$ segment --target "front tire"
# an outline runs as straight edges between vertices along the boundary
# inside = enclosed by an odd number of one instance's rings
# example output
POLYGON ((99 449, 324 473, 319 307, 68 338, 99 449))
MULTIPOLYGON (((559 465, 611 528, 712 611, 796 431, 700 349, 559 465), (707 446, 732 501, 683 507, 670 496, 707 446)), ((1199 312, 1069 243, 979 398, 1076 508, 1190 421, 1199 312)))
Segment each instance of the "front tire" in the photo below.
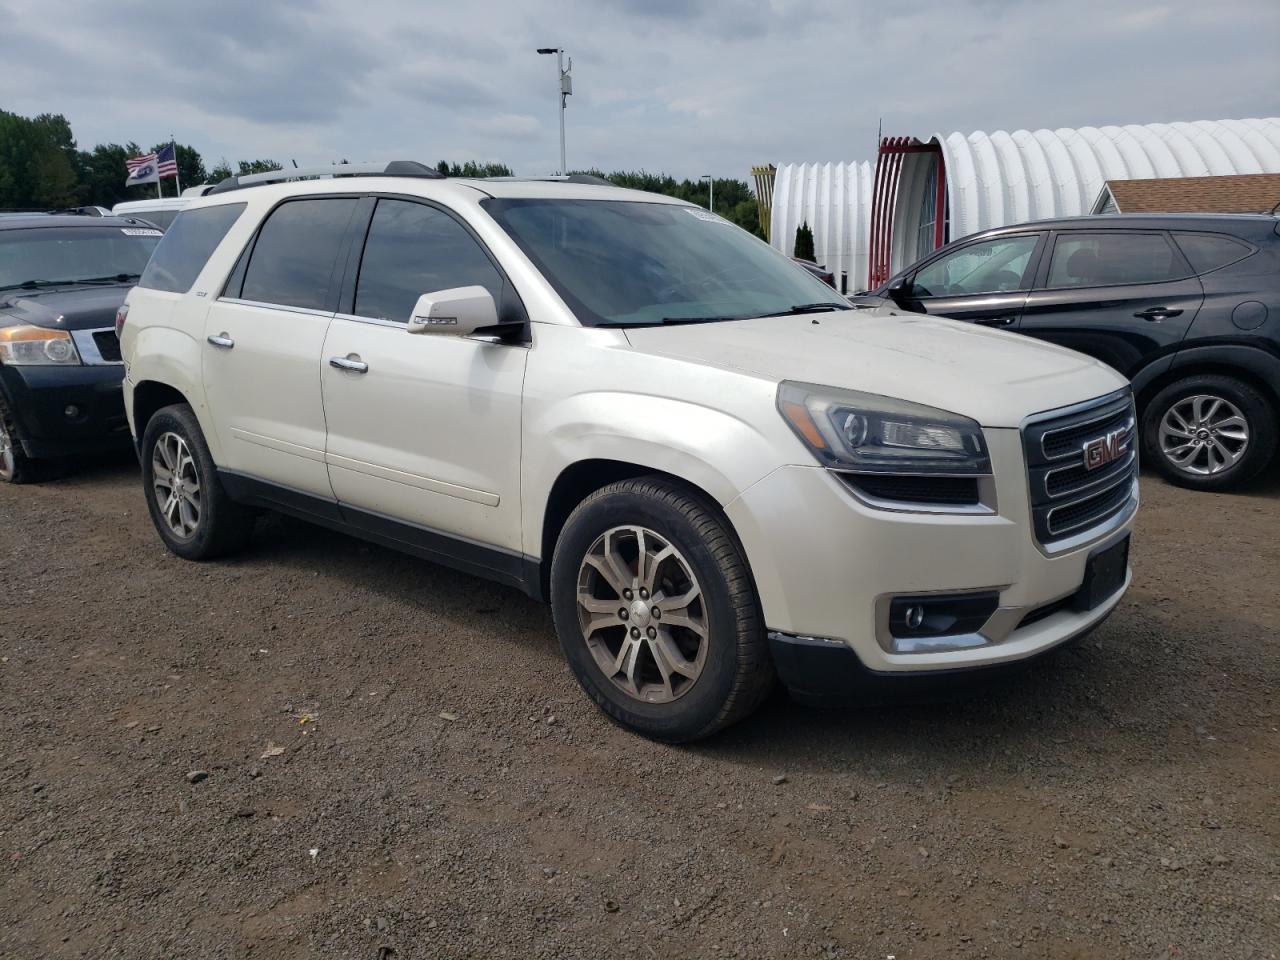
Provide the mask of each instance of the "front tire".
POLYGON ((1223 490, 1246 483, 1265 469, 1275 453, 1277 442, 1277 414, 1271 402, 1250 385, 1232 377, 1217 374, 1192 376, 1164 388, 1147 404, 1142 421, 1145 459, 1175 484, 1197 490, 1223 490))
POLYGON ((155 413, 144 429, 141 454, 144 489, 151 518, 161 538, 172 552, 187 560, 205 560, 238 552, 246 546, 252 534, 254 517, 249 509, 231 500, 223 489, 197 419, 189 406, 182 404, 165 407, 155 413))
POLYGON ((0 482, 16 484, 28 483, 36 478, 36 466, 26 454, 17 433, 16 423, 8 406, 4 399, 0 396, 0 482))
POLYGON ((657 740, 675 743, 703 738, 750 714, 770 691, 774 678, 761 611, 750 571, 737 542, 717 506, 685 486, 658 476, 615 482, 592 494, 572 512, 556 544, 551 573, 552 609, 558 636, 575 677, 602 710, 621 724, 657 740))

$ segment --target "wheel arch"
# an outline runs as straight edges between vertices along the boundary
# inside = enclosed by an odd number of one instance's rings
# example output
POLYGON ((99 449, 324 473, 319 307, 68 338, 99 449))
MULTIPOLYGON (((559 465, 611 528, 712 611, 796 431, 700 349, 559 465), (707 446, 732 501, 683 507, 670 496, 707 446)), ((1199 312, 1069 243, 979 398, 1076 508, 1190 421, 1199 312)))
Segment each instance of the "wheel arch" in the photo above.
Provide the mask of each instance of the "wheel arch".
POLYGON ((169 384, 152 380, 144 380, 134 385, 132 391, 132 413, 136 442, 140 444, 147 425, 156 412, 164 407, 176 404, 184 404, 191 405, 190 400, 181 391, 169 384))
POLYGON ((1216 375, 1232 377, 1249 385, 1270 402, 1274 410, 1280 414, 1280 359, 1261 349, 1242 345, 1216 345, 1180 351, 1163 371, 1148 373, 1144 370, 1134 377, 1136 401, 1140 414, 1144 414, 1147 406, 1161 390, 1181 380, 1197 375, 1216 375))
POLYGON ((655 467, 631 461, 603 458, 589 458, 565 465, 552 484, 543 509, 539 543, 540 553, 537 587, 541 600, 549 598, 550 569, 556 543, 569 517, 577 506, 594 492, 612 483, 644 476, 659 477, 677 484, 697 494, 719 513, 731 535, 742 551, 741 541, 718 499, 708 490, 689 479, 655 467))

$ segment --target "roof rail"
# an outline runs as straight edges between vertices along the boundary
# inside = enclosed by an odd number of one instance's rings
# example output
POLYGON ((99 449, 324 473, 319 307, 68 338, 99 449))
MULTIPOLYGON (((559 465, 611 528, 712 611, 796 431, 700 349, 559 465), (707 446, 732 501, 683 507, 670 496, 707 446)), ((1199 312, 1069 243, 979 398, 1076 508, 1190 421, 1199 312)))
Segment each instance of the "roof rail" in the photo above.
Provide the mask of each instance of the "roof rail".
POLYGON ((512 176, 504 176, 479 178, 490 181, 513 182, 555 182, 609 186, 613 186, 612 182, 602 177, 590 174, 572 174, 568 175, 551 175, 530 177, 512 176))
POLYGON ((284 169, 262 173, 227 177, 207 191, 210 195, 253 186, 303 179, 373 176, 410 177, 433 179, 443 179, 443 175, 433 168, 417 162, 400 160, 383 163, 337 164, 316 167, 284 169))

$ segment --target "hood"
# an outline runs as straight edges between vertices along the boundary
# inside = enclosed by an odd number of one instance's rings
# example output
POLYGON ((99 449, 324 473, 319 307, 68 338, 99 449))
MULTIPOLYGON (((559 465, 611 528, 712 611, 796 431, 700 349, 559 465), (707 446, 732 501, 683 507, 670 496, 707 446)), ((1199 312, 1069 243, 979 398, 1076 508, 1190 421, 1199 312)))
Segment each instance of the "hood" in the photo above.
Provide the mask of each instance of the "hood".
POLYGON ((0 292, 0 326, 15 324, 27 324, 56 329, 74 330, 112 327, 117 309, 123 302, 132 284, 113 284, 46 289, 29 291, 13 290, 0 292))
POLYGON ((852 311, 676 326, 630 328, 624 331, 633 348, 648 353, 713 365, 776 381, 793 380, 858 390, 926 405, 967 416, 988 427, 1017 427, 1027 415, 1099 397, 1128 385, 1116 371, 1080 353, 1024 337, 956 321, 881 309, 861 309, 852 311))

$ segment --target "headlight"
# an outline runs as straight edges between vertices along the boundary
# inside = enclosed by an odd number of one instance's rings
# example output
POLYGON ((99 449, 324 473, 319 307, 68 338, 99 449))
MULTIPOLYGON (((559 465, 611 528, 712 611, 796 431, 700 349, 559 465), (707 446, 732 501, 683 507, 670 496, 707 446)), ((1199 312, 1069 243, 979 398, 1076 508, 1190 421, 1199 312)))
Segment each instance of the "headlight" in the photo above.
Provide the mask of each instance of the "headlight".
POLYGON ((11 365, 78 365, 81 361, 73 340, 67 331, 25 325, 0 329, 0 363, 11 365))
POLYGON ((862 392, 784 380, 778 391, 778 409, 794 431, 824 466, 845 471, 907 475, 924 474, 959 476, 983 476, 991 473, 990 461, 980 425, 971 419, 930 407, 862 392))

